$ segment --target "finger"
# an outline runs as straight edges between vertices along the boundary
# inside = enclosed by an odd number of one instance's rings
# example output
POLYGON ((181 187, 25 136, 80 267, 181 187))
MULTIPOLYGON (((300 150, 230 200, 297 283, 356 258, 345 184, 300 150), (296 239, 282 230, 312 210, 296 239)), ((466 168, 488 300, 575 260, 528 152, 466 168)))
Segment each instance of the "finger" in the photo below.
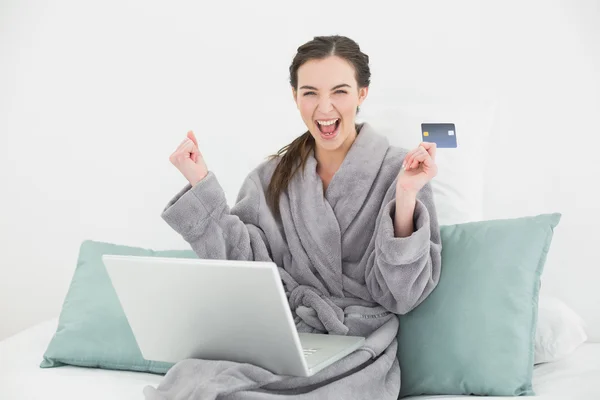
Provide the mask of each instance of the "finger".
POLYGON ((193 131, 189 130, 187 134, 187 137, 193 141, 194 145, 198 146, 198 143, 196 138, 193 132, 193 131))
POLYGON ((180 150, 189 143, 194 143, 190 139, 186 137, 180 144, 177 148, 176 151, 178 151, 180 150))
POLYGON ((185 158, 189 158, 190 156, 194 151, 195 146, 193 142, 192 141, 188 139, 182 146, 179 150, 178 152, 180 156, 184 156, 185 158))
POLYGON ((425 148, 431 148, 431 144, 436 145, 434 143, 424 142, 422 142, 417 148, 408 153, 405 159, 405 164, 403 165, 406 169, 410 169, 415 167, 418 166, 418 161, 416 164, 414 158, 417 154, 424 152, 427 153, 427 149, 425 148))
POLYGON ((424 148, 425 148, 433 160, 435 160, 437 148, 437 144, 433 142, 423 142, 419 145, 424 148))
POLYGON ((177 149, 170 157, 171 162, 176 165, 182 161, 183 159, 188 158, 192 148, 194 147, 193 143, 190 139, 186 139, 177 149))
POLYGON ((199 156, 200 155, 198 147, 195 144, 191 150, 190 157, 194 163, 197 163, 199 156))
POLYGON ((182 150, 187 153, 186 157, 192 158, 190 159, 195 163, 197 163, 198 159, 201 155, 201 154, 197 146, 193 143, 191 139, 188 139, 188 141, 184 148, 182 150))
POLYGON ((425 161, 425 159, 430 158, 429 153, 426 152, 428 151, 423 150, 414 155, 412 164, 411 164, 410 168, 416 168, 420 165, 418 164, 425 161))
POLYGON ((429 161, 432 161, 431 157, 427 151, 423 150, 423 151, 416 154, 413 158, 413 163, 410 168, 415 168, 419 167, 420 164, 423 163, 430 165, 429 161))
POLYGON ((411 163, 407 165, 409 165, 409 169, 415 168, 418 167, 419 163, 423 161, 425 157, 430 155, 426 151, 423 147, 419 147, 411 159, 411 163))
POLYGON ((435 161, 428 153, 428 156, 424 159, 423 164, 424 166, 428 168, 432 168, 435 167, 435 161))
POLYGON ((435 160, 436 157, 437 145, 436 143, 429 143, 425 142, 421 144, 421 147, 426 149, 427 154, 428 153, 432 160, 435 160))
POLYGON ((409 165, 413 155, 418 149, 414 149, 410 151, 406 154, 406 155, 402 165, 402 168, 406 168, 409 165))

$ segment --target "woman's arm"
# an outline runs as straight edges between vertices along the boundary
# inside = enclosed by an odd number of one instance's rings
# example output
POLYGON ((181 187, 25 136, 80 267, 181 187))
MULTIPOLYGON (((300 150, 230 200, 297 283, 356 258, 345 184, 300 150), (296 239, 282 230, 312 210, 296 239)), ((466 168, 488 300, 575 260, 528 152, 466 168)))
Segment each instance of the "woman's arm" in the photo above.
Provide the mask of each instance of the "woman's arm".
POLYGON ((189 184, 169 202, 162 214, 162 218, 189 243, 197 255, 202 258, 219 259, 270 261, 268 245, 264 232, 260 229, 258 221, 262 193, 251 174, 245 180, 240 191, 235 206, 229 209, 224 192, 213 172, 209 172, 207 176, 193 187, 189 184))
POLYGON ((437 285, 441 269, 441 238, 430 184, 428 183, 417 194, 414 204, 414 211, 409 218, 408 213, 412 199, 398 194, 384 206, 376 225, 374 249, 368 260, 365 278, 367 287, 373 299, 390 311, 399 314, 404 314, 415 308, 430 294, 437 285), (400 238, 396 236, 396 226, 401 232, 400 238), (404 236, 409 230, 413 231, 408 236, 404 236), (397 204, 400 199, 400 208, 397 204), (395 222, 399 220, 401 224, 395 222))
POLYGON ((394 229, 395 237, 408 237, 412 235, 414 231, 414 214, 416 203, 416 194, 411 192, 402 190, 397 187, 396 198, 396 206, 394 222, 394 229))

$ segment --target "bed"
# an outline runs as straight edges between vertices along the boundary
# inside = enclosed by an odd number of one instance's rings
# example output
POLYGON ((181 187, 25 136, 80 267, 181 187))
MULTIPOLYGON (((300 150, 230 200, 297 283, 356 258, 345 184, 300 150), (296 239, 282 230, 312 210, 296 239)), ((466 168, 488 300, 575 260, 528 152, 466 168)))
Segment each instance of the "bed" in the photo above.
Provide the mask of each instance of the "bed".
MULTIPOLYGON (((55 398, 67 399, 112 399, 116 400, 142 398, 142 388, 146 385, 156 385, 162 380, 162 376, 153 374, 74 367, 68 366, 49 369, 38 368, 41 358, 57 326, 57 319, 52 319, 39 324, 0 342, 0 399, 20 400, 25 399, 29 400, 55 398)), ((584 343, 569 357, 560 361, 536 366, 534 372, 534 389, 539 399, 600 399, 600 343, 584 343)), ((468 396, 418 396, 410 399, 464 399, 468 396)))

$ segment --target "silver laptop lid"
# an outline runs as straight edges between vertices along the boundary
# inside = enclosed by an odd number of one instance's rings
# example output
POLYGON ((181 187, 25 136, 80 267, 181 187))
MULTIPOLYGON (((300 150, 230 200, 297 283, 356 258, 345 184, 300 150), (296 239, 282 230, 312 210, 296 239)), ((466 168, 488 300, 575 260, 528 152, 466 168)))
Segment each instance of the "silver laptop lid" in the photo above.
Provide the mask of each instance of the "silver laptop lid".
POLYGON ((105 255, 102 258, 143 356, 146 360, 176 362, 188 358, 214 359, 253 363, 277 373, 303 375, 308 371, 297 332, 276 265, 271 262, 190 259, 105 255))

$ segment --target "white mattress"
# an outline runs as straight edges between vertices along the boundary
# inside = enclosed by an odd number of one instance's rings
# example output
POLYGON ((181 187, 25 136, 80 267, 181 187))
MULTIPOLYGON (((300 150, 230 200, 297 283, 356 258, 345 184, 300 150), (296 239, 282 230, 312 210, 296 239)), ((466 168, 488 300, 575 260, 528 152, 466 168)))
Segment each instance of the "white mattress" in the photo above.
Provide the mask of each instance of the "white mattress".
MULTIPOLYGON (((57 320, 53 319, 35 326, 12 337, 0 342, 0 399, 27 400, 58 398, 66 400, 77 399, 112 399, 116 400, 138 398, 142 398, 142 388, 147 385, 157 386, 163 376, 152 374, 73 367, 69 366, 49 369, 39 369, 43 354, 56 328, 57 320)), ((537 394, 535 398, 547 400, 582 399, 600 399, 600 343, 587 343, 578 348, 569 358, 556 362, 536 366, 534 374, 534 389, 537 394)), ((418 396, 411 399, 473 399, 466 396, 418 396)))

